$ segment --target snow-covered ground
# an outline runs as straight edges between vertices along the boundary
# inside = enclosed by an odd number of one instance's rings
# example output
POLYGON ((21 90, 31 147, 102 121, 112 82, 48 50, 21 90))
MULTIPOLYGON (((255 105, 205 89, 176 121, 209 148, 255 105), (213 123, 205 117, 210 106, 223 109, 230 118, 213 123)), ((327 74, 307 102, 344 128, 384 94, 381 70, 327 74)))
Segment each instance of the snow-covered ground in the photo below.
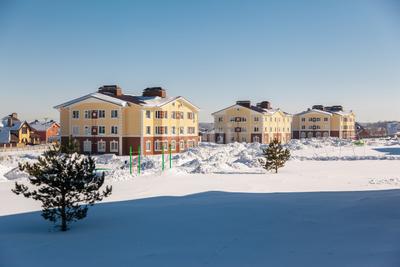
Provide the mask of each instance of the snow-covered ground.
POLYGON ((56 232, 53 226, 40 217, 40 206, 35 201, 11 194, 14 179, 24 181, 23 174, 17 170, 18 163, 37 159, 38 153, 0 153, 0 220, 0 266, 226 266, 400 266, 400 208, 400 144, 398 140, 370 140, 365 146, 357 146, 350 142, 336 139, 320 140, 294 140, 288 145, 293 157, 278 174, 266 173, 259 165, 262 145, 256 144, 232 144, 226 145, 204 144, 185 153, 173 156, 173 168, 161 172, 161 157, 147 157, 142 159, 143 175, 130 175, 126 157, 107 155, 96 157, 98 167, 109 169, 106 182, 113 185, 113 194, 106 203, 97 205, 90 210, 88 218, 72 225, 71 231, 66 233, 56 232), (53 255, 50 262, 45 262, 49 254, 53 255), (35 257, 20 257, 21 253, 35 257))
MULTIPOLYGON (((246 174, 266 173, 259 163, 262 158, 262 149, 267 146, 256 143, 251 144, 241 143, 235 143, 224 145, 220 145, 212 143, 202 143, 199 147, 193 148, 184 153, 172 155, 172 168, 175 173, 192 174, 227 174, 248 173, 246 174)), ((291 150, 292 157, 291 161, 348 161, 369 160, 373 161, 380 160, 400 160, 400 141, 397 139, 380 139, 368 140, 364 146, 356 145, 351 141, 332 138, 327 139, 293 140, 285 146, 291 150)), ((31 161, 36 159, 40 154, 40 152, 31 152, 27 153, 20 152, 16 153, 4 153, 0 154, 0 181, 13 180, 25 175, 17 169, 19 162, 31 161)), ((113 181, 128 180, 133 179, 129 172, 129 157, 124 157, 112 155, 104 155, 100 156, 95 156, 98 168, 107 169, 107 179, 113 181)), ((142 175, 160 175, 162 166, 161 156, 149 156, 141 159, 141 163, 142 175)), ((169 156, 165 155, 165 162, 166 169, 169 169, 169 156)), ((134 158, 134 166, 136 167, 138 158, 134 158)), ((135 170, 133 176, 137 176, 137 171, 135 170)))

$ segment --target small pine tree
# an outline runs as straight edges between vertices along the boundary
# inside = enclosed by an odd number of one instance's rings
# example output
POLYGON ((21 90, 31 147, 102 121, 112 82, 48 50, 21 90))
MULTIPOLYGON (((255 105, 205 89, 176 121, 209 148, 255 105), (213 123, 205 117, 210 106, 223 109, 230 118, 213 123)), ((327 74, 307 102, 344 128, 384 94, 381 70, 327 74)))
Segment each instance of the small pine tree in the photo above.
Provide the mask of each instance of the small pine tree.
POLYGON ((276 139, 274 139, 274 141, 269 144, 268 148, 267 148, 263 150, 263 154, 265 158, 265 160, 263 163, 263 167, 267 170, 275 170, 275 173, 278 173, 278 169, 282 167, 284 167, 285 162, 290 159, 290 151, 287 149, 283 149, 283 148, 280 142, 276 139))
POLYGON ((68 141, 67 143, 61 145, 61 147, 59 147, 59 150, 63 153, 71 154, 74 153, 79 153, 80 151, 79 142, 76 140, 71 137, 73 136, 69 136, 68 141))
POLYGON ((43 218, 55 223, 60 222, 61 231, 66 231, 70 222, 76 221, 85 218, 88 210, 88 206, 92 206, 95 202, 100 201, 111 194, 112 190, 112 186, 107 186, 102 192, 98 189, 104 184, 105 175, 98 176, 95 172, 95 164, 93 158, 75 153, 71 154, 65 154, 54 148, 46 152, 33 164, 27 163, 19 165, 20 170, 25 171, 30 175, 29 182, 37 188, 30 190, 29 186, 15 182, 15 188, 11 190, 17 195, 21 194, 26 197, 41 201, 42 203, 42 214, 43 218))

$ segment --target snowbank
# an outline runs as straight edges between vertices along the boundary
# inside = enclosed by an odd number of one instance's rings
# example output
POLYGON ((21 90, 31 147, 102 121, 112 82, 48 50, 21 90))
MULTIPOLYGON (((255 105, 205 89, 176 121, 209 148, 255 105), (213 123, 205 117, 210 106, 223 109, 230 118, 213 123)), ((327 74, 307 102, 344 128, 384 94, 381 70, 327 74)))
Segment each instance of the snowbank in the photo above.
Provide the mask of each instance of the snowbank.
MULTIPOLYGON (((217 173, 221 174, 252 173, 265 173, 264 169, 259 165, 262 158, 262 149, 267 146, 257 143, 235 143, 227 144, 201 143, 199 147, 192 148, 183 153, 172 155, 172 167, 175 173, 194 174, 204 174, 217 173)), ((400 144, 398 139, 374 139, 366 141, 364 145, 357 145, 350 140, 344 140, 336 138, 327 138, 325 139, 313 139, 293 140, 285 146, 291 150, 292 157, 291 160, 334 161, 381 160, 400 160, 400 144)), ((94 156, 98 167, 106 170, 108 179, 115 180, 122 180, 131 179, 132 177, 129 173, 129 157, 124 156, 106 155, 94 156)), ((15 154, 7 154, 0 157, 0 181, 23 178, 24 174, 19 171, 17 167, 19 162, 31 161, 37 159, 39 153, 19 153, 15 154)), ((161 156, 148 156, 142 158, 141 163, 142 175, 153 175, 161 173, 162 165, 161 156)), ((165 167, 169 170, 169 155, 165 155, 165 167)), ((137 167, 137 157, 134 160, 134 166, 137 167)), ((134 176, 138 174, 135 168, 134 176)))

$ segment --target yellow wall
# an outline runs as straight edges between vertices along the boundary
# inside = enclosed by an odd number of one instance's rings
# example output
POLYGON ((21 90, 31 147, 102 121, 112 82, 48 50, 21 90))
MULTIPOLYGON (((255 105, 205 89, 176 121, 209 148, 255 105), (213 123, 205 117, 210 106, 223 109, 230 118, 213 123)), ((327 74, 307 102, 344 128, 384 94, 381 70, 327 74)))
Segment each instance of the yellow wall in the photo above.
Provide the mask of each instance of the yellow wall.
POLYGON ((184 127, 184 135, 188 135, 188 127, 194 127, 194 133, 189 135, 198 135, 198 111, 192 106, 185 101, 181 99, 176 100, 161 107, 149 107, 133 104, 123 107, 110 103, 99 100, 92 99, 74 104, 67 108, 60 108, 61 136, 67 136, 73 133, 73 127, 79 127, 79 136, 85 136, 85 126, 105 126, 105 136, 116 136, 111 134, 111 126, 118 126, 118 135, 133 137, 144 136, 153 136, 155 132, 154 126, 168 126, 168 135, 172 134, 172 126, 176 126, 176 133, 179 133, 179 127, 184 127), (85 119, 85 110, 105 110, 106 118, 89 119, 85 119), (155 118, 155 111, 168 111, 168 118, 161 119, 155 118), (172 111, 177 111, 184 112, 184 119, 171 119, 172 111), (118 118, 111 118, 111 110, 118 110, 118 118), (73 111, 79 111, 79 119, 72 118, 73 111), (194 119, 188 119, 187 112, 195 112, 194 119), (151 119, 146 118, 146 110, 151 110, 151 119), (151 131, 150 135, 146 134, 146 126, 151 126, 151 131))
POLYGON ((180 127, 184 127, 184 135, 188 135, 188 127, 194 127, 195 129, 194 134, 189 134, 198 136, 198 111, 190 105, 185 101, 178 99, 167 104, 161 107, 143 107, 143 111, 142 115, 143 121, 143 125, 142 134, 145 136, 151 136, 155 134, 155 127, 160 126, 168 126, 168 135, 172 135, 172 127, 176 127, 176 135, 180 135, 179 130, 180 127), (184 112, 184 119, 172 119, 172 111, 179 112, 184 112), (161 118, 156 118, 156 111, 167 111, 167 118, 159 119, 161 118), (187 112, 194 112, 194 119, 188 119, 187 112), (146 133, 146 127, 150 125, 151 129, 150 135, 146 133), (150 118, 146 118, 146 110, 151 112, 150 118))
MULTIPOLYGON (((288 141, 285 134, 291 134, 291 116, 286 114, 281 111, 277 111, 273 113, 263 113, 257 112, 246 107, 235 105, 219 112, 213 114, 214 116, 214 126, 216 133, 226 133, 226 142, 252 142, 251 138, 251 134, 262 134, 263 138, 265 133, 272 136, 275 134, 281 134, 286 137, 282 139, 283 143, 288 141), (246 122, 231 122, 231 119, 236 117, 241 117, 246 118, 246 122), (237 133, 233 131, 235 127, 246 128, 245 132, 237 133), (218 118, 223 118, 221 123, 218 118), (256 126, 259 131, 254 131, 256 126), (258 117, 258 121, 254 119, 258 117)), ((260 140, 267 143, 271 140, 260 140)))
POLYGON ((31 138, 30 136, 31 132, 29 127, 25 124, 23 124, 21 128, 19 130, 19 143, 23 143, 24 138, 28 144, 29 143, 31 142, 31 138), (26 129, 26 133, 24 135, 23 133, 23 129, 26 129))

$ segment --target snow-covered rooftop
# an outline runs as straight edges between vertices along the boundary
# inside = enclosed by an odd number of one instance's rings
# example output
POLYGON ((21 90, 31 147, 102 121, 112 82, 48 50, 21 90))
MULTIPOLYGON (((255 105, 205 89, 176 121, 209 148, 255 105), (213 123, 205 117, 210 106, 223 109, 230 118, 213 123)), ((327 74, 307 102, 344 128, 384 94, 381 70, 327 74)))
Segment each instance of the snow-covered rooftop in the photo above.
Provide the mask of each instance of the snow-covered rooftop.
POLYGON ((129 103, 131 103, 147 107, 160 107, 166 104, 176 100, 181 99, 185 101, 197 109, 199 108, 193 104, 182 96, 170 97, 148 96, 142 96, 126 95, 126 94, 118 96, 107 95, 102 93, 96 92, 72 100, 56 106, 54 108, 58 109, 62 107, 66 107, 71 105, 85 100, 90 98, 94 98, 115 104, 125 107, 129 103))
POLYGON ((57 122, 53 121, 43 122, 36 120, 28 124, 37 131, 45 131, 49 128, 54 124, 57 122))

